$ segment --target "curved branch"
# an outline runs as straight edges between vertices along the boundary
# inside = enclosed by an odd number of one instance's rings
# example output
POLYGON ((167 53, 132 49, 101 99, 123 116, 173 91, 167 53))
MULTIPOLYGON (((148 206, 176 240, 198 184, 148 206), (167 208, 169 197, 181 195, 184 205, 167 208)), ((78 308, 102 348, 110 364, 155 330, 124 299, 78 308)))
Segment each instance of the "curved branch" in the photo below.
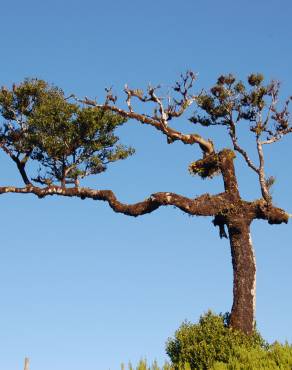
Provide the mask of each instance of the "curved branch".
POLYGON ((204 216, 215 216, 222 208, 226 207, 226 197, 224 193, 212 196, 208 194, 204 194, 194 199, 188 198, 174 193, 166 192, 160 192, 152 194, 151 196, 143 201, 133 204, 126 204, 119 201, 111 190, 95 190, 87 188, 65 188, 58 186, 50 186, 43 188, 32 186, 21 188, 10 186, 0 187, 0 194, 12 193, 25 194, 33 194, 41 198, 48 196, 56 195, 70 197, 78 197, 82 199, 89 199, 106 201, 115 212, 135 217, 153 212, 160 207, 172 205, 191 215, 204 216))
POLYGON ((259 169, 257 168, 249 157, 247 153, 244 149, 239 146, 237 139, 236 131, 236 127, 233 121, 231 119, 230 126, 229 135, 232 141, 234 149, 235 150, 240 153, 246 162, 249 167, 258 174, 259 173, 259 169))
POLYGON ((260 162, 258 174, 259 178, 260 185, 263 198, 269 203, 271 202, 271 196, 270 196, 266 181, 265 177, 264 164, 264 155, 262 145, 260 141, 259 142, 259 138, 257 135, 256 141, 257 145, 257 149, 259 158, 259 164, 260 162))
POLYGON ((215 216, 215 220, 217 220, 216 216, 223 217, 223 226, 229 213, 232 215, 235 209, 239 212, 244 212, 245 216, 250 222, 254 219, 261 219, 266 220, 271 224, 288 223, 289 218, 292 216, 281 209, 268 204, 262 199, 252 202, 248 202, 240 200, 234 201, 233 197, 226 192, 215 195, 205 194, 193 199, 182 196, 175 193, 165 192, 161 192, 155 193, 143 201, 132 204, 127 204, 120 202, 111 190, 95 190, 87 188, 63 188, 59 186, 50 186, 43 188, 33 186, 29 186, 21 188, 10 186, 0 187, 0 195, 9 193, 28 194, 33 194, 41 198, 48 196, 56 195, 68 197, 77 197, 83 199, 89 199, 105 201, 116 212, 135 217, 150 213, 162 206, 174 206, 191 215, 202 216, 215 216))
POLYGON ((125 118, 130 119, 134 119, 138 121, 143 124, 148 124, 154 127, 161 132, 167 136, 169 143, 178 140, 186 144, 198 144, 202 150, 206 155, 214 153, 214 146, 211 140, 207 140, 197 134, 184 134, 169 127, 164 115, 162 119, 155 119, 144 114, 137 113, 132 110, 128 111, 121 109, 114 105, 103 104, 99 104, 96 102, 87 98, 83 99, 84 100, 75 98, 78 102, 101 109, 106 111, 110 111, 118 114, 125 118))
POLYGON ((289 128, 281 130, 273 136, 270 138, 266 140, 262 141, 261 142, 262 145, 271 144, 276 142, 280 140, 283 136, 287 134, 292 133, 292 127, 289 128))
POLYGON ((22 160, 20 160, 17 156, 13 154, 13 152, 8 149, 4 144, 0 144, 0 148, 16 163, 18 169, 23 181, 25 185, 32 185, 29 179, 25 170, 25 166, 29 158, 29 155, 27 154, 24 156, 22 160))

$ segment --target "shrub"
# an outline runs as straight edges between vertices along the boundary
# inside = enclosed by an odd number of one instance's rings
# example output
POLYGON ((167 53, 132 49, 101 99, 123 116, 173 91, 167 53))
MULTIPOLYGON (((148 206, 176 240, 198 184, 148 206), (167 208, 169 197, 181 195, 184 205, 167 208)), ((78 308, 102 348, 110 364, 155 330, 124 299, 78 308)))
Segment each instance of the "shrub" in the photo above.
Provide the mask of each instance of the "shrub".
MULTIPOLYGON (((287 343, 283 344, 276 342, 270 346, 255 329, 253 336, 248 336, 238 331, 228 328, 228 323, 229 315, 215 315, 210 311, 200 317, 198 324, 193 324, 185 321, 176 332, 173 338, 169 339, 166 346, 166 351, 171 360, 171 364, 166 363, 161 367, 155 362, 149 366, 146 360, 141 360, 135 368, 130 363, 127 368, 129 370, 192 370, 196 369, 205 370, 273 370, 277 369, 284 370, 292 370, 292 346, 287 343)), ((126 370, 126 366, 122 366, 122 370, 126 370)))
POLYGON ((253 348, 247 349, 241 346, 235 347, 233 355, 229 359, 227 363, 219 362, 215 362, 211 368, 211 370, 271 370, 277 369, 286 370, 292 370, 292 346, 287 344, 283 345, 276 343, 266 349, 260 348, 253 348))
POLYGON ((229 315, 216 315, 209 311, 205 315, 201 316, 198 324, 192 324, 188 322, 184 322, 176 332, 174 338, 170 338, 167 343, 166 351, 170 358, 175 369, 178 369, 185 364, 188 363, 191 369, 210 369, 215 362, 226 363, 230 360, 238 348, 242 348, 248 351, 254 348, 260 350, 268 349, 268 345, 256 330, 252 336, 248 336, 238 331, 228 328, 227 325, 229 315))

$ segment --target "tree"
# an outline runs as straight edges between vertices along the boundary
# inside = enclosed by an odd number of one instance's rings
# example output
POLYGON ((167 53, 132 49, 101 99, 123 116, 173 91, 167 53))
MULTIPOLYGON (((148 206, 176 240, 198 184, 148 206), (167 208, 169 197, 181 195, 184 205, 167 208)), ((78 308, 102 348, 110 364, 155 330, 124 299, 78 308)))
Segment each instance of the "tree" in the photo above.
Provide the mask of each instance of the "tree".
POLYGON ((116 106, 117 98, 110 89, 106 89, 106 99, 102 104, 88 98, 80 99, 72 95, 66 98, 63 91, 40 80, 33 79, 14 86, 10 90, 2 86, 0 93, 0 108, 4 120, 0 134, 0 147, 15 163, 24 182, 25 187, 6 186, 0 187, 0 194, 9 193, 34 194, 41 198, 50 195, 75 197, 106 201, 114 211, 135 217, 152 212, 162 206, 175 206, 190 215, 203 216, 212 216, 214 226, 218 226, 220 237, 229 237, 231 249, 233 272, 233 304, 230 317, 230 326, 249 334, 253 333, 255 310, 255 286, 256 268, 254 251, 250 235, 250 225, 254 219, 266 220, 270 224, 288 223, 290 215, 273 204, 270 189, 274 179, 265 177, 263 146, 274 143, 292 131, 289 121, 288 107, 291 97, 284 103, 283 109, 278 109, 279 82, 273 81, 265 85, 262 74, 249 75, 246 85, 231 75, 220 76, 215 84, 208 92, 192 93, 196 75, 189 70, 173 87, 172 96, 160 97, 161 86, 149 86, 146 91, 125 87, 127 110, 116 106), (189 165, 189 172, 204 179, 220 174, 224 183, 224 192, 213 195, 205 194, 192 199, 178 194, 167 192, 154 193, 145 200, 134 204, 122 204, 111 190, 97 190, 81 187, 80 180, 89 175, 105 171, 109 163, 125 158, 134 153, 133 149, 118 144, 119 139, 113 131, 130 118, 153 127, 165 135, 169 144, 178 141, 188 145, 199 145, 202 151, 202 157, 189 165), (170 121, 182 116, 191 105, 196 105, 197 110, 190 119, 193 124, 207 127, 220 126, 226 129, 232 147, 217 151, 213 141, 196 134, 183 134, 170 126, 170 121), (234 164, 237 152, 242 156, 248 167, 257 174, 262 197, 253 201, 245 201, 240 194, 234 164), (239 144, 237 130, 244 120, 254 136, 258 158, 258 165, 253 161, 245 149, 239 144), (134 99, 143 104, 151 103, 153 110, 151 114, 140 114, 133 106, 134 99), (32 176, 27 175, 27 165, 31 160, 39 164, 39 174, 32 176))

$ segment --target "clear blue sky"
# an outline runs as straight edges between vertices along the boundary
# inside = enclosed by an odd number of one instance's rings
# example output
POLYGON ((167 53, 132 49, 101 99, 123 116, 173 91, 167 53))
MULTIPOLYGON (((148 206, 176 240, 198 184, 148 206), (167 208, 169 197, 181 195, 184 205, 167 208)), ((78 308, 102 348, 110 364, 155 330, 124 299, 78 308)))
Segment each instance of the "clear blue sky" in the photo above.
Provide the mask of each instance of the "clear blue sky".
MULTIPOLYGON (((196 321, 201 313, 210 308, 216 312, 230 311, 232 299, 232 270, 228 241, 220 240, 210 218, 191 218, 174 209, 161 209, 150 215, 134 219, 113 213, 106 205, 98 202, 56 198, 40 200, 32 196, 1 195, 0 302, 0 369, 11 370, 22 369, 24 356, 31 357, 31 370, 117 370, 121 362, 136 361, 145 356, 162 362, 166 357, 164 350, 166 340, 185 319, 196 321)), ((220 1, 185 0, 180 3, 172 0, 143 1, 78 1, 74 0, 26 1, 15 0, 1 4, 0 24, 1 30, 0 84, 8 85, 33 76, 55 83, 69 93, 73 92, 80 96, 102 96, 104 87, 112 85, 119 96, 125 82, 134 87, 144 87, 150 82, 171 85, 182 72, 190 68, 199 73, 198 87, 209 87, 220 73, 231 72, 242 78, 252 72, 261 71, 269 78, 278 78, 282 83, 282 97, 292 93, 292 4, 290 0, 220 1)), ((156 191, 172 191, 189 196, 222 191, 222 180, 202 181, 188 175, 187 165, 200 155, 199 150, 176 143, 168 146, 160 133, 130 121, 119 133, 124 143, 135 145, 137 155, 112 167, 107 172, 88 181, 92 187, 113 189, 122 201, 137 202, 156 191)), ((252 229, 257 258, 257 324, 265 338, 292 341, 292 318, 291 225, 271 226, 263 222, 254 222, 252 229)), ((276 204, 292 212, 291 136, 266 152, 268 174, 277 176, 274 198, 276 204)), ((237 165, 242 193, 247 199, 255 199, 259 194, 256 180, 239 160, 237 165)), ((0 153, 0 184, 20 184, 15 167, 0 153)), ((229 145, 227 136, 222 132, 206 135, 217 139, 217 148, 229 145)), ((177 126, 189 133, 195 129, 184 119, 177 126)), ((242 142, 249 140, 243 133, 242 142)))

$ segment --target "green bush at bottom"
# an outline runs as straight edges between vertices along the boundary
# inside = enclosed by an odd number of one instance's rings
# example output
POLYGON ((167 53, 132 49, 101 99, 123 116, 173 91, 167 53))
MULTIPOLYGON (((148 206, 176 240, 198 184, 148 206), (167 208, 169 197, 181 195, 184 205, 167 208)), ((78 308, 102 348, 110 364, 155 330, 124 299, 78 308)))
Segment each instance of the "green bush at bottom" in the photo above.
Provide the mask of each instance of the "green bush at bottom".
MULTIPOLYGON (((276 369, 285 370, 292 370, 292 346, 287 343, 283 344, 278 343, 268 344, 255 329, 254 335, 247 336, 241 332, 228 328, 229 315, 216 315, 209 311, 201 316, 197 324, 193 324, 189 322, 184 322, 176 332, 173 338, 169 338, 166 345, 166 351, 170 358, 171 363, 166 363, 161 367, 155 362, 149 366, 146 360, 141 360, 136 367, 129 364, 127 370, 193 370, 197 369, 204 370, 268 370, 276 369)), ((122 365, 122 370, 126 370, 126 367, 122 365)))

